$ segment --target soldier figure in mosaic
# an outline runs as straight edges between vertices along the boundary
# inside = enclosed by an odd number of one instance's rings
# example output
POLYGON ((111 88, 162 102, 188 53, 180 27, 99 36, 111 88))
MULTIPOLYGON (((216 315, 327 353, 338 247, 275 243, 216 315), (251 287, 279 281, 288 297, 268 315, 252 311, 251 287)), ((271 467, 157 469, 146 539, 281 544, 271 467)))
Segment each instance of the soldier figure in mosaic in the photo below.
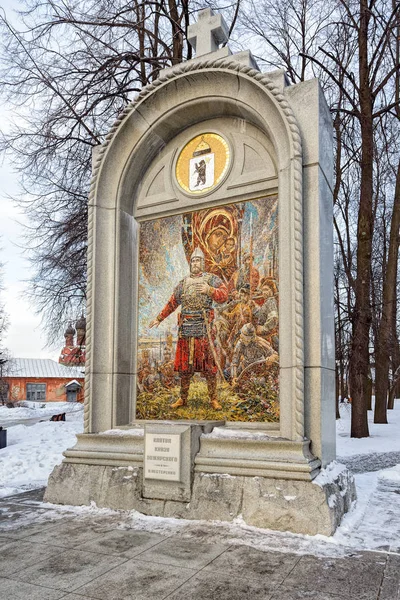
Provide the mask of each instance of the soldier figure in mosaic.
POLYGON ((277 352, 279 345, 278 307, 278 294, 276 282, 271 278, 265 277, 261 280, 259 292, 256 291, 254 298, 255 302, 253 310, 253 322, 256 327, 256 333, 270 343, 277 352))
POLYGON ((227 322, 227 328, 229 333, 226 342, 227 347, 226 350, 232 357, 232 352, 239 333, 243 326, 248 323, 251 323, 252 319, 252 311, 249 304, 250 294, 250 284, 245 284, 240 288, 239 293, 238 300, 231 303, 232 306, 228 305, 228 308, 222 311, 221 315, 227 322))
POLYGON ((252 263, 254 257, 252 252, 246 251, 242 256, 243 263, 239 269, 233 274, 228 284, 228 290, 231 297, 235 298, 239 295, 239 291, 244 285, 249 284, 251 287, 251 294, 252 296, 258 286, 260 279, 260 275, 258 270, 252 263))
POLYGON ((187 404, 190 383, 194 373, 199 373, 206 379, 211 406, 219 411, 221 407, 217 399, 217 384, 218 360, 214 344, 215 336, 213 301, 219 304, 226 302, 228 295, 227 288, 220 278, 214 274, 205 272, 204 265, 204 253, 197 247, 190 258, 190 275, 180 281, 166 305, 156 318, 149 325, 150 329, 157 326, 181 305, 181 312, 178 316, 178 338, 174 366, 175 371, 179 372, 181 392, 180 397, 171 407, 178 408, 187 404))
POLYGON ((249 378, 254 378, 255 376, 265 374, 268 366, 278 362, 278 355, 267 341, 256 335, 256 331, 254 325, 250 323, 242 327, 239 338, 235 346, 231 366, 232 385, 237 385, 239 379, 244 377, 249 378))

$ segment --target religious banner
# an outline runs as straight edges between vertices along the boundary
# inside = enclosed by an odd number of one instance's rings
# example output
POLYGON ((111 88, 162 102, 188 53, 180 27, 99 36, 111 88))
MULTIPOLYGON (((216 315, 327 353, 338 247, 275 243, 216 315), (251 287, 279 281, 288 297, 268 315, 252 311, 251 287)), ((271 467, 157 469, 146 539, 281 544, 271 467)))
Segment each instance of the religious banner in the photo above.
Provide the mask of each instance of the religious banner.
POLYGON ((139 247, 139 319, 136 418, 143 419, 223 419, 229 421, 279 421, 279 297, 277 196, 272 196, 245 202, 225 205, 152 220, 141 223, 139 247))

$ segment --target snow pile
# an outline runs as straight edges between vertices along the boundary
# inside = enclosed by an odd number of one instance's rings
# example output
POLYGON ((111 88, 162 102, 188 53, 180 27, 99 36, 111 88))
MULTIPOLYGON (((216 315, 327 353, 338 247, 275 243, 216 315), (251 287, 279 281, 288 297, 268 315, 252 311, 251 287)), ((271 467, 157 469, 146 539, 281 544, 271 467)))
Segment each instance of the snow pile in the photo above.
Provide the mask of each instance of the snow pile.
POLYGON ((339 477, 346 469, 346 465, 336 462, 338 461, 332 461, 327 467, 321 470, 318 476, 311 482, 322 487, 327 484, 334 483, 339 477))
POLYGON ((379 481, 388 482, 392 483, 397 485, 400 491, 400 464, 397 464, 395 467, 381 472, 379 476, 379 481))
POLYGON ((47 403, 31 402, 26 402, 27 406, 18 406, 14 408, 9 408, 5 406, 0 406, 0 426, 6 426, 10 423, 26 419, 47 419, 54 415, 62 413, 79 413, 83 411, 83 405, 79 404, 64 402, 51 402, 47 403))
POLYGON ((221 438, 247 439, 258 440, 269 440, 273 436, 269 435, 267 431, 257 431, 238 429, 230 429, 223 427, 215 427, 211 433, 202 435, 202 438, 208 438, 212 439, 221 438))
MULTIPOLYGON (((6 496, 46 485, 48 478, 54 467, 62 461, 64 450, 75 445, 76 441, 76 434, 83 432, 83 410, 71 415, 67 415, 67 421, 53 422, 48 421, 37 423, 31 426, 17 425, 7 430, 7 447, 0 450, 0 497, 6 496)), ((11 413, 19 409, 9 409, 11 413)), ((54 410, 51 414, 58 414, 54 410)))
POLYGON ((133 429, 114 429, 101 432, 102 435, 125 436, 125 435, 132 436, 143 437, 144 435, 144 429, 142 428, 135 428, 133 429))

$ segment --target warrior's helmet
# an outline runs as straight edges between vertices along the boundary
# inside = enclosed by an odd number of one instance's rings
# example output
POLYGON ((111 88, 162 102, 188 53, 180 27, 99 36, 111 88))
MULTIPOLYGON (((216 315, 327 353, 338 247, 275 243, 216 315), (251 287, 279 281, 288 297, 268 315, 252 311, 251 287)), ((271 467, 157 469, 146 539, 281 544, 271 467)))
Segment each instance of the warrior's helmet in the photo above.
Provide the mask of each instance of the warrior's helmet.
POLYGON ((198 247, 196 247, 193 252, 190 258, 190 262, 195 258, 200 258, 202 267, 204 270, 205 262, 205 258, 204 254, 200 248, 198 247))
POLYGON ((241 339, 246 345, 255 339, 256 335, 256 331, 254 325, 250 323, 248 323, 243 326, 240 331, 240 337, 241 339))

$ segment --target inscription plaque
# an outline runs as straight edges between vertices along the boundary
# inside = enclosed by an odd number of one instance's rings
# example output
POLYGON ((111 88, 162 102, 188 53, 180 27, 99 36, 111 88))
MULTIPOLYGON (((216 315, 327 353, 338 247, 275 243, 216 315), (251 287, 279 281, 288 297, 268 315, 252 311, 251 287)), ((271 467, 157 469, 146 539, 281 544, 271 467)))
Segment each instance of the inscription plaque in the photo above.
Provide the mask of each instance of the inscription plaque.
POLYGON ((150 479, 174 481, 181 481, 181 434, 151 433, 146 432, 145 437, 144 472, 145 479, 150 479))

